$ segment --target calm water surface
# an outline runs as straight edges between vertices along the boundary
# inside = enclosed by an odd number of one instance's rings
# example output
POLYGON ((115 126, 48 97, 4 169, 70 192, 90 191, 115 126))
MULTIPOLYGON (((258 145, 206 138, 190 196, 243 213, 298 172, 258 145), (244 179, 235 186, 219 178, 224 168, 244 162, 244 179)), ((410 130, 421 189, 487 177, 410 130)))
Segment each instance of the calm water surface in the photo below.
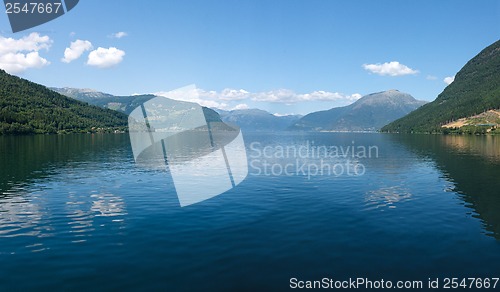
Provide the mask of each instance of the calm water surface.
MULTIPOLYGON (((324 277, 336 278, 365 277, 401 280, 426 280, 430 277, 499 277, 500 267, 500 137, 325 133, 307 134, 245 133, 250 163, 254 162, 247 179, 234 189, 207 201, 180 209, 172 181, 167 172, 146 170, 135 166, 127 134, 8 137, 0 137, 0 289, 49 289, 53 288, 77 290, 125 289, 212 290, 287 290, 291 276, 306 280, 318 280, 324 277), (307 175, 303 173, 258 175, 256 169, 266 162, 283 165, 294 158, 266 157, 254 158, 256 151, 250 149, 253 141, 261 149, 276 150, 278 146, 300 147, 311 143, 320 146, 377 146, 379 157, 348 159, 355 164, 363 164, 364 175, 307 175)), ((329 157, 327 163, 343 163, 347 159, 343 157, 329 157)))

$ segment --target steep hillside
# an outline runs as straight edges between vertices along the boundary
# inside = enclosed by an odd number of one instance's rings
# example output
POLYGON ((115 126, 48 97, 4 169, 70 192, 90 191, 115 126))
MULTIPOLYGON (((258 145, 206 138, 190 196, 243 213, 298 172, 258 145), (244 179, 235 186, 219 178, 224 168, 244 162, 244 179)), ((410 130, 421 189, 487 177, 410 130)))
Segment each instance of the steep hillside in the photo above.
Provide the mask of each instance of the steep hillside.
POLYGON ((107 131, 119 129, 124 130, 127 124, 127 116, 121 113, 96 107, 67 97, 57 93, 43 86, 15 76, 10 75, 0 69, 0 134, 24 134, 47 133, 70 132, 107 131))
POLYGON ((441 126, 457 120, 461 118, 470 117, 492 109, 500 109, 500 42, 499 40, 482 51, 465 65, 456 75, 454 82, 447 86, 443 92, 432 102, 423 106, 419 109, 402 118, 395 121, 382 128, 383 132, 401 132, 405 133, 418 132, 443 132, 444 128, 441 126))

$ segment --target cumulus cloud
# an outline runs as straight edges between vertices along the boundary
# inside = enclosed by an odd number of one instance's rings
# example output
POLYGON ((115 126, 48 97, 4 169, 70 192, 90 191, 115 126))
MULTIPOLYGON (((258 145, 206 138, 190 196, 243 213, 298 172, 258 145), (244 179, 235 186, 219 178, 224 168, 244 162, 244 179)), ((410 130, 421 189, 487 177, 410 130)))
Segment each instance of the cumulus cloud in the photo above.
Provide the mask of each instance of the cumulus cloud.
POLYGON ((116 32, 118 33, 114 33, 110 35, 111 38, 115 38, 119 39, 127 36, 128 34, 125 32, 116 32))
POLYGON ((294 91, 286 89, 280 89, 271 91, 255 93, 251 95, 251 100, 256 101, 278 103, 294 103, 308 101, 338 101, 343 100, 350 101, 354 101, 360 98, 362 96, 360 94, 346 95, 336 92, 320 91, 315 91, 310 93, 302 94, 295 93, 294 91))
MULTIPOLYGON (((249 95, 250 94, 248 91, 241 89, 238 90, 225 88, 220 94, 215 93, 221 100, 241 100, 246 99, 249 95)), ((209 94, 213 94, 214 92, 212 92, 209 94)))
POLYGON ((40 56, 38 52, 32 52, 27 54, 17 53, 8 53, 0 56, 0 68, 5 70, 7 72, 13 74, 20 73, 30 68, 41 68, 45 66, 50 64, 50 62, 40 56))
POLYGON ((20 39, 6 38, 0 36, 0 54, 12 52, 33 51, 39 51, 43 49, 48 50, 52 44, 52 40, 47 36, 41 36, 37 33, 31 33, 31 34, 20 39))
POLYGON ((233 89, 227 88, 219 92, 215 91, 208 91, 193 87, 186 95, 186 90, 182 90, 182 94, 177 94, 175 91, 171 92, 160 92, 154 93, 155 95, 164 96, 172 99, 197 103, 203 106, 217 108, 225 110, 244 109, 249 108, 246 103, 233 104, 245 100, 255 102, 264 102, 288 104, 292 104, 309 101, 341 102, 349 104, 361 98, 361 94, 357 94, 347 95, 336 92, 320 91, 315 91, 310 93, 300 94, 288 89, 281 89, 264 92, 250 92, 243 89, 233 89))
POLYGON ((194 86, 189 86, 177 90, 165 92, 160 92, 154 93, 154 95, 161 96, 176 100, 189 102, 193 102, 206 107, 213 108, 226 109, 224 110, 230 109, 230 106, 226 103, 217 100, 217 93, 214 91, 205 91, 194 86))
POLYGON ((449 77, 445 77, 443 81, 448 85, 450 85, 453 81, 454 83, 455 76, 451 76, 449 77))
POLYGON ((391 62, 372 64, 363 64, 362 67, 366 70, 372 73, 377 74, 383 76, 396 76, 411 75, 419 73, 417 70, 412 69, 407 66, 400 63, 396 61, 391 62))
POLYGON ((125 52, 121 50, 114 47, 106 48, 99 47, 99 48, 89 53, 87 64, 91 66, 95 66, 101 68, 108 68, 116 65, 122 62, 125 55, 125 52))
POLYGON ((50 62, 44 58, 40 56, 39 51, 44 50, 48 50, 52 44, 52 40, 47 36, 42 36, 37 33, 30 33, 32 34, 19 39, 7 38, 0 36, 0 68, 12 74, 20 73, 30 68, 40 68, 50 64, 50 62))
POLYGON ((81 40, 77 40, 73 42, 71 42, 70 47, 65 49, 64 56, 65 57, 61 59, 62 62, 69 63, 79 58, 86 51, 90 51, 93 47, 91 43, 92 42, 81 40))

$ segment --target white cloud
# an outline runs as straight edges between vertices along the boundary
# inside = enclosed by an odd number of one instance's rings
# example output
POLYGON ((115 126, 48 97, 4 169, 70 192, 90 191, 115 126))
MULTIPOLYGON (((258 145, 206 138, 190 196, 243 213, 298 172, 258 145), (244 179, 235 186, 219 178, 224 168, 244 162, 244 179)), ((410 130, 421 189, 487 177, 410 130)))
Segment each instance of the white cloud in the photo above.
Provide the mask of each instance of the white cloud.
POLYGON ((78 40, 71 42, 70 47, 65 49, 64 56, 65 57, 61 59, 62 62, 69 63, 79 58, 85 51, 90 51, 93 47, 90 41, 78 40))
POLYGON ((52 40, 47 36, 41 36, 37 33, 31 33, 31 34, 20 39, 6 38, 0 36, 0 54, 16 52, 29 51, 39 51, 43 49, 48 50, 52 44, 52 40))
POLYGON ((0 68, 11 74, 20 73, 30 68, 40 68, 50 64, 49 61, 39 55, 39 50, 48 50, 52 44, 52 40, 47 36, 41 36, 37 33, 31 33, 31 34, 20 39, 6 38, 0 36, 0 68))
POLYGON ((215 91, 208 91, 194 87, 189 89, 191 92, 182 91, 182 93, 177 94, 176 91, 170 92, 158 92, 153 94, 163 96, 177 100, 197 103, 203 106, 217 108, 225 110, 244 109, 248 108, 247 103, 234 103, 244 100, 255 102, 264 102, 290 104, 311 101, 337 102, 349 104, 361 98, 361 94, 356 93, 351 95, 347 95, 335 92, 321 91, 316 91, 304 94, 298 94, 291 90, 286 89, 282 89, 264 92, 257 92, 253 93, 242 89, 233 89, 227 88, 219 92, 215 91))
POLYGON ((455 76, 451 76, 449 77, 445 77, 443 81, 448 85, 450 85, 453 81, 454 83, 455 76))
POLYGON ((30 68, 41 68, 45 66, 50 64, 50 62, 40 56, 38 52, 32 52, 27 54, 17 53, 8 53, 0 56, 0 68, 5 70, 6 72, 14 74, 23 72, 30 68))
POLYGON ((114 47, 106 48, 99 47, 99 48, 89 53, 87 64, 91 66, 95 66, 101 68, 108 68, 116 65, 122 62, 125 55, 125 52, 114 47))
POLYGON ((428 80, 436 80, 439 79, 435 76, 431 75, 427 75, 426 78, 428 80))
POLYGON ((193 86, 188 86, 180 90, 176 90, 167 92, 160 92, 154 93, 154 95, 161 96, 176 100, 189 102, 193 102, 206 107, 213 108, 226 109, 224 110, 230 109, 229 105, 223 102, 218 101, 216 95, 216 91, 206 91, 197 88, 193 86))
POLYGON ((114 38, 115 38, 119 39, 127 36, 128 34, 125 32, 116 32, 118 33, 114 33, 109 37, 114 38))
MULTIPOLYGON (((219 98, 223 100, 242 100, 248 98, 249 94, 249 92, 245 90, 242 89, 238 90, 225 88, 218 96, 219 98)), ((213 92, 210 93, 213 94, 213 92)))
POLYGON ((362 67, 366 70, 372 73, 377 74, 383 76, 396 76, 411 75, 419 73, 417 70, 412 69, 407 66, 400 63, 396 61, 388 62, 381 64, 380 63, 374 64, 363 64, 362 67))
POLYGON ((266 102, 279 103, 285 103, 289 104, 294 103, 308 101, 338 101, 342 100, 349 101, 354 101, 360 98, 361 94, 345 95, 337 92, 319 91, 315 91, 310 93, 302 94, 298 94, 291 90, 285 89, 280 89, 266 92, 262 92, 251 94, 251 99, 254 101, 266 102))

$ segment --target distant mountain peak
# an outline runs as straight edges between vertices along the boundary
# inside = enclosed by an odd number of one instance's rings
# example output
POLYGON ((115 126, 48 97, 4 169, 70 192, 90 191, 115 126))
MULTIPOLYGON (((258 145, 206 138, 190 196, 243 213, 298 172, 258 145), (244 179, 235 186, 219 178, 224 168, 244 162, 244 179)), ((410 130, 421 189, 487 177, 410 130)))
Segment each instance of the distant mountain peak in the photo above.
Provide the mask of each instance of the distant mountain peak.
POLYGON ((88 88, 82 89, 72 88, 68 87, 65 87, 61 88, 50 88, 50 89, 59 93, 66 96, 82 101, 86 102, 91 103, 92 100, 112 97, 112 95, 107 93, 100 92, 96 90, 88 88))
POLYGON ((80 89, 68 87, 63 87, 62 89, 70 91, 87 92, 98 92, 97 90, 89 88, 84 88, 80 89))
POLYGON ((385 104, 386 106, 397 107, 405 107, 408 105, 420 106, 426 103, 423 101, 419 101, 409 94, 396 90, 392 89, 387 91, 379 92, 367 95, 361 98, 353 104, 353 107, 359 107, 365 105, 385 104))
POLYGON ((373 131, 378 130, 389 122, 397 119, 416 109, 427 102, 417 100, 407 93, 400 92, 399 90, 392 89, 385 91, 365 95, 352 104, 347 106, 309 114, 305 116, 292 126, 291 129, 300 130, 327 131, 373 131))

